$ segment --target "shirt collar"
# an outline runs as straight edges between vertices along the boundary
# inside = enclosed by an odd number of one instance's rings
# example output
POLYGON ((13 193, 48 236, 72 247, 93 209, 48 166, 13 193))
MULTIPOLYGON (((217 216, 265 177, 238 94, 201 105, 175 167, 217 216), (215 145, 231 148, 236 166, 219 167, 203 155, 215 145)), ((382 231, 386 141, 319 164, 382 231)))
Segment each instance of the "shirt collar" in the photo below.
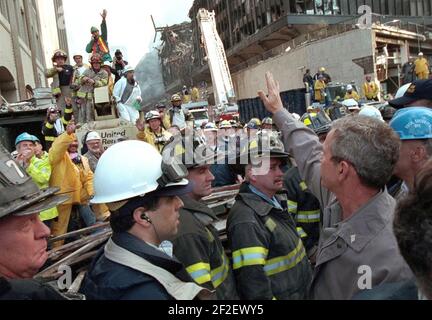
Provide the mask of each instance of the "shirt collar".
POLYGON ((255 194, 260 197, 268 203, 276 208, 280 210, 284 210, 283 209, 281 205, 275 195, 274 197, 270 199, 270 198, 255 187, 251 185, 249 185, 250 190, 255 194))

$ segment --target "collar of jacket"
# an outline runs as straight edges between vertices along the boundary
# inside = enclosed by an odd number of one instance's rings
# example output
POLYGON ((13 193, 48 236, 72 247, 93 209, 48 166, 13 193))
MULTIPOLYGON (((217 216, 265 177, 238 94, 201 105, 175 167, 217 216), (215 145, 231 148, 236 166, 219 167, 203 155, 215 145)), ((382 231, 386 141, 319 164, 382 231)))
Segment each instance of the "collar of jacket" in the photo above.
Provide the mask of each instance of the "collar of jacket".
POLYGON ((218 219, 212 210, 206 205, 202 203, 195 200, 188 196, 183 196, 181 197, 180 197, 184 204, 184 206, 182 209, 193 213, 197 213, 202 214, 209 217, 214 221, 218 221, 218 219))
MULTIPOLYGON (((393 217, 393 210, 395 206, 395 201, 388 193, 386 189, 380 192, 361 208, 349 218, 345 221, 343 221, 336 225, 336 230, 332 238, 339 237, 345 241, 347 245, 357 252, 361 252, 366 245, 373 239, 374 239, 379 232, 384 229, 386 225, 390 222, 393 217)), ((331 212, 336 212, 341 211, 340 204, 337 202, 330 207, 331 212)))
POLYGON ((143 258, 151 263, 168 271, 175 274, 183 270, 183 266, 176 258, 172 258, 160 251, 144 242, 132 235, 126 232, 122 233, 113 233, 112 239, 115 244, 143 258))
POLYGON ((250 183, 245 183, 241 186, 239 196, 238 194, 237 199, 240 199, 257 214, 261 216, 267 216, 273 210, 281 211, 281 210, 271 205, 266 201, 259 196, 252 192, 249 187, 250 183))

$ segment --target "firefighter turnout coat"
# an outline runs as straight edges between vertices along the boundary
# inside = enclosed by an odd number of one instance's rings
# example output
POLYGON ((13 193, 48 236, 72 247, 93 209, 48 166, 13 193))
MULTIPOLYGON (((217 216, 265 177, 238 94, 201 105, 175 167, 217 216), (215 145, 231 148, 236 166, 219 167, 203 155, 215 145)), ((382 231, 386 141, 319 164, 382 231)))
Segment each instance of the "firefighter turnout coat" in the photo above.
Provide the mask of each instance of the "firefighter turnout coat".
POLYGON ((205 205, 190 198, 185 195, 182 199, 184 206, 180 211, 180 223, 178 233, 174 242, 174 254, 185 266, 187 271, 197 284, 202 286, 210 290, 216 290, 216 295, 219 300, 238 300, 235 281, 230 262, 224 251, 221 241, 219 240, 218 233, 212 223, 218 221, 212 210, 205 205))
POLYGON ((252 192, 249 184, 245 183, 241 188, 235 204, 230 213, 227 225, 229 245, 233 256, 233 267, 237 285, 237 289, 241 299, 254 300, 261 300, 306 299, 311 279, 311 267, 307 257, 306 251, 300 238, 297 233, 295 222, 287 210, 286 201, 282 201, 282 211, 267 202, 259 196, 252 192))

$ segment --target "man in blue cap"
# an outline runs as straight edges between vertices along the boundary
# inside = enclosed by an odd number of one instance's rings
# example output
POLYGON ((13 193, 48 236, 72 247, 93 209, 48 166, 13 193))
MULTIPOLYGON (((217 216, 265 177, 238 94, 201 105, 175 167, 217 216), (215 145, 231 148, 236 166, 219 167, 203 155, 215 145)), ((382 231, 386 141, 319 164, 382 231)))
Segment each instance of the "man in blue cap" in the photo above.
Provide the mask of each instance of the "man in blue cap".
POLYGON ((399 160, 395 168, 395 175, 404 181, 400 191, 396 197, 398 199, 402 198, 412 190, 415 182, 415 177, 426 163, 432 156, 432 109, 423 107, 412 107, 398 111, 390 123, 390 125, 399 136, 402 142, 399 160))
MULTIPOLYGON (((39 158, 36 155, 37 146, 35 145, 38 141, 40 145, 40 140, 36 137, 27 133, 23 133, 17 137, 15 144, 18 155, 15 161, 25 169, 27 173, 32 179, 35 184, 42 190, 48 188, 52 170, 51 169, 51 165, 48 156, 46 155, 39 158)), ((54 218, 55 220, 58 216, 58 211, 56 207, 54 207, 47 210, 41 211, 39 215, 40 220, 50 228, 54 218)))

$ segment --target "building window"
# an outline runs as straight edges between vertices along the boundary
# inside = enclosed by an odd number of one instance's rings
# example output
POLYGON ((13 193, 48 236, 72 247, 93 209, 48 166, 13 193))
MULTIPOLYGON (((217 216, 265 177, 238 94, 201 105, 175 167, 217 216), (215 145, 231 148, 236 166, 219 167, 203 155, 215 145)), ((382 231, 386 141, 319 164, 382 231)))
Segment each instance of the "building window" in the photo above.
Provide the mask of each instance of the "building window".
POLYGON ((27 32, 25 12, 22 3, 22 1, 15 1, 15 7, 18 17, 18 23, 19 35, 22 40, 28 45, 29 45, 29 37, 27 32))

